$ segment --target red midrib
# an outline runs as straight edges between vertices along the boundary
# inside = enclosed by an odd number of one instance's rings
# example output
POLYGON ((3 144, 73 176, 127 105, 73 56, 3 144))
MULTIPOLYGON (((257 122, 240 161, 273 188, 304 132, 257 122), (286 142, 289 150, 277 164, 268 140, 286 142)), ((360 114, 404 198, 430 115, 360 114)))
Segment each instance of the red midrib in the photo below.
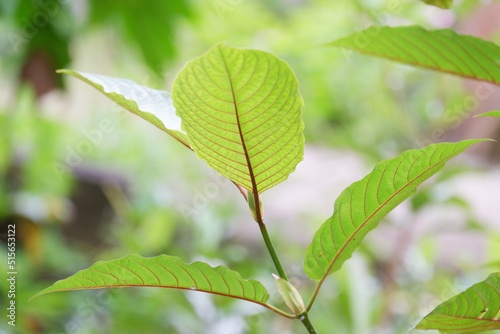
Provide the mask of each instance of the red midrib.
POLYGON ((252 166, 251 162, 246 146, 245 140, 242 132, 240 119, 239 116, 239 112, 232 80, 224 55, 221 49, 219 49, 221 56, 227 75, 230 86, 233 102, 237 124, 238 131, 240 138, 245 157, 247 164, 252 185, 252 191, 254 195, 258 194, 257 186, 252 166))

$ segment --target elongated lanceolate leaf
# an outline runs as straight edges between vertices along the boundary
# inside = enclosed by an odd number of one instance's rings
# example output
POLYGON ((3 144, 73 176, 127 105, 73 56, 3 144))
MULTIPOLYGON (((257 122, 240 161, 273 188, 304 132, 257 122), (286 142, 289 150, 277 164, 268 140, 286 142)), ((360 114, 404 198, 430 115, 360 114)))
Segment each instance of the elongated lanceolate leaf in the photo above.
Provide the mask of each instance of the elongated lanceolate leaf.
POLYGON ((299 92, 296 77, 288 65, 271 54, 261 51, 237 49, 222 45, 217 45, 207 53, 187 64, 179 74, 173 86, 172 94, 177 112, 182 120, 182 128, 186 131, 190 145, 198 156, 221 174, 256 194, 261 193, 286 179, 302 159, 304 142, 301 115, 303 102, 299 92))
POLYGON ((462 333, 476 333, 491 330, 500 329, 500 273, 492 273, 486 280, 476 284, 459 294, 441 304, 425 317, 416 327, 418 329, 432 329, 439 330, 443 332, 462 333))
POLYGON ((448 9, 452 7, 453 1, 451 0, 420 0, 423 2, 429 5, 435 6, 444 9, 448 9))
POLYGON ((476 115, 475 117, 495 117, 500 118, 500 110, 493 110, 495 111, 491 111, 484 113, 476 115))
POLYGON ((185 133, 181 129, 181 119, 176 115, 171 96, 168 92, 145 87, 127 79, 114 78, 106 76, 68 70, 58 70, 58 73, 63 73, 71 75, 91 85, 115 102, 129 111, 135 114, 164 131, 188 147, 189 147, 185 133))
POLYGON ((417 186, 440 170, 448 160, 464 151, 473 144, 482 140, 469 140, 456 143, 446 143, 434 144, 419 150, 410 150, 393 159, 383 161, 376 165, 373 171, 361 180, 354 183, 344 190, 334 203, 334 214, 320 228, 316 233, 311 244, 308 248, 305 263, 305 271, 312 280, 323 280, 329 274, 339 269, 342 265, 360 245, 364 237, 377 226, 381 219, 403 201, 415 192, 417 186))
POLYGON ((146 258, 133 254, 123 258, 114 260, 97 262, 89 268, 81 271, 68 278, 58 281, 51 286, 41 291, 32 298, 48 293, 62 291, 109 288, 138 287, 152 287, 180 289, 198 291, 221 295, 245 300, 266 306, 269 295, 265 287, 259 281, 243 279, 240 274, 225 267, 219 266, 214 268, 203 262, 195 262, 191 264, 184 263, 177 257, 162 255, 151 258, 146 258))
POLYGON ((430 31, 414 26, 406 27, 373 27, 327 44, 331 46, 339 47, 416 66, 453 74, 464 77, 500 84, 500 46, 478 38, 466 35, 460 35, 449 29, 430 31))

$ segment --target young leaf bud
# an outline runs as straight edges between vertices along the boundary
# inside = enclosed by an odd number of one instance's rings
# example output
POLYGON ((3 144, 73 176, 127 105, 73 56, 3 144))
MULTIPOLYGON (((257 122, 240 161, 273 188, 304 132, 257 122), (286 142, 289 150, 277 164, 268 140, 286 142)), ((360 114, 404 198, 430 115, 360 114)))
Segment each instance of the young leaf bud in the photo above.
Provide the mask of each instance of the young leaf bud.
POLYGON ((279 292, 288 307, 295 315, 299 315, 305 312, 306 310, 302 297, 296 289, 291 283, 286 280, 281 278, 274 274, 273 275, 279 292))

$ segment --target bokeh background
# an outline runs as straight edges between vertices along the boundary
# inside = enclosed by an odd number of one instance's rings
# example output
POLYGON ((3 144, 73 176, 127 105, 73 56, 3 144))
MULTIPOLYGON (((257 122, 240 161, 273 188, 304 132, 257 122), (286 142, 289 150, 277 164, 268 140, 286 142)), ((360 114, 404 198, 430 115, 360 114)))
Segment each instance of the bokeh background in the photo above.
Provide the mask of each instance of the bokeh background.
MULTIPOLYGON (((54 74, 58 67, 131 79, 148 87, 169 90, 177 72, 187 62, 219 42, 269 51, 288 62, 298 77, 305 102, 304 115, 306 142, 305 158, 291 178, 263 195, 268 227, 293 282, 308 300, 314 286, 301 270, 305 250, 318 226, 331 215, 335 198, 346 186, 364 176, 377 161, 435 142, 484 137, 500 139, 500 121, 470 116, 500 107, 500 90, 492 85, 417 69, 321 45, 368 26, 418 24, 430 29, 445 28, 500 42, 500 3, 495 1, 457 0, 452 10, 441 10, 414 0, 364 0, 342 1, 312 0, 155 0, 1 0, 0 7, 0 188, 1 268, 6 268, 6 225, 17 224, 17 327, 11 328, 5 319, 7 296, 5 270, 1 269, 0 299, 2 307, 0 333, 209 333, 303 333, 302 324, 282 319, 257 306, 200 293, 147 288, 56 293, 27 302, 37 291, 98 261, 118 258, 134 252, 149 257, 164 253, 178 256, 187 262, 202 260, 240 271, 244 277, 261 279, 272 293, 271 300, 282 307, 270 273, 275 271, 253 220, 236 188, 210 169, 185 148, 154 127, 117 106, 94 89, 72 78, 54 74)), ((369 235, 353 258, 327 280, 310 316, 319 333, 419 333, 411 328, 436 305, 500 268, 500 144, 482 144, 457 159, 384 220, 380 227, 369 235)))

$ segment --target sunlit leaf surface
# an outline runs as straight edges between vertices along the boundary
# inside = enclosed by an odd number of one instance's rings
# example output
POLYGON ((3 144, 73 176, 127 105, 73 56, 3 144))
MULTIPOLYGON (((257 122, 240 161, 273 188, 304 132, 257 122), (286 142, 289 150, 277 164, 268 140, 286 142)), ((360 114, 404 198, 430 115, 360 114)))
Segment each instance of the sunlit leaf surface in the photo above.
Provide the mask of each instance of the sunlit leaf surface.
POLYGON ((114 260, 97 262, 88 269, 82 270, 68 278, 58 281, 51 286, 39 292, 32 298, 48 293, 62 291, 94 289, 134 287, 149 287, 168 288, 199 291, 241 299, 253 302, 258 304, 265 305, 269 297, 267 290, 260 282, 253 280, 244 280, 240 274, 225 267, 219 266, 214 268, 203 262, 195 262, 191 264, 186 264, 176 257, 164 255, 151 258, 146 258, 133 254, 123 258, 114 260))
POLYGON ((361 180, 354 183, 344 190, 335 202, 333 216, 326 221, 315 234, 312 242, 308 248, 305 263, 305 271, 312 280, 322 280, 329 274, 339 269, 346 260, 350 258, 355 249, 359 247, 364 237, 377 226, 381 219, 403 201, 413 194, 419 185, 441 169, 447 161, 481 140, 469 140, 456 143, 446 143, 434 144, 419 150, 410 150, 393 159, 383 161, 376 165, 373 171, 361 180))
POLYGON ((500 273, 492 273, 486 280, 476 284, 459 294, 446 301, 438 306, 421 321, 416 327, 418 329, 434 329, 449 333, 477 333, 483 331, 500 329, 500 273))
POLYGON ((257 194, 261 193, 286 179, 302 159, 304 146, 303 125, 301 118, 303 101, 298 90, 298 83, 294 74, 287 64, 269 53, 253 50, 236 49, 220 44, 205 54, 187 64, 179 74, 173 86, 172 94, 177 112, 182 119, 182 127, 188 135, 188 140, 196 154, 210 166, 239 185, 257 194))
POLYGON ((463 77, 477 79, 494 83, 500 84, 500 46, 490 42, 471 36, 458 34, 452 30, 446 29, 431 31, 415 26, 407 26, 405 27, 373 27, 332 42, 326 45, 344 48, 371 55, 388 59, 402 63, 453 74, 463 77))

